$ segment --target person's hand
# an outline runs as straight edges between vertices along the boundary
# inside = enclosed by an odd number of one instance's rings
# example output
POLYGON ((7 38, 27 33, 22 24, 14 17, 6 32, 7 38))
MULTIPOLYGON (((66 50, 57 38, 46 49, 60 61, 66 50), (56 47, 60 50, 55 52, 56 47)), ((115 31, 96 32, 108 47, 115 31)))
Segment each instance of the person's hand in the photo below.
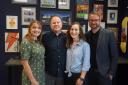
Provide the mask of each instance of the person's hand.
POLYGON ((76 82, 76 85, 83 85, 84 81, 82 81, 79 77, 76 82))
POLYGON ((111 81, 113 78, 114 77, 110 74, 109 73, 108 77, 111 81))
POLYGON ((34 79, 31 83, 31 85, 39 85, 39 82, 35 80, 34 79))

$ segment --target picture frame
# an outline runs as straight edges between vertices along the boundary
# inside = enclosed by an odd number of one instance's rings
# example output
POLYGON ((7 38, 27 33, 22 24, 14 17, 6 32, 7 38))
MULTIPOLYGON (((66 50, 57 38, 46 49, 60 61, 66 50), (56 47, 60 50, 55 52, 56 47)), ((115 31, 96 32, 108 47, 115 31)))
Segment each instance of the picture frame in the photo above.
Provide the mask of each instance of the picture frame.
POLYGON ((70 0, 58 0, 58 9, 64 9, 69 10, 70 8, 70 0))
POLYGON ((118 0, 108 0, 108 7, 118 7, 118 0))
POLYGON ((118 28, 116 27, 107 27, 108 30, 113 32, 116 40, 118 43, 118 28))
POLYGON ((45 8, 56 8, 56 0, 40 0, 40 7, 45 8))
POLYGON ((5 32, 5 52, 19 52, 19 32, 5 32))
POLYGON ((6 29, 18 29, 18 16, 7 15, 6 18, 6 29))
POLYGON ((28 28, 22 28, 22 40, 28 32, 28 28))
POLYGON ((117 24, 118 11, 119 10, 107 10, 107 23, 110 24, 117 24))
POLYGON ((36 5, 37 4, 37 0, 12 0, 12 3, 15 4, 21 4, 32 5, 36 5))
POLYGON ((103 20, 103 14, 104 10, 102 9, 104 9, 104 5, 103 4, 99 4, 95 3, 93 5, 93 11, 97 13, 101 16, 101 20, 103 20))
POLYGON ((55 16, 56 15, 61 17, 64 25, 68 25, 71 24, 71 12, 67 11, 41 11, 40 14, 40 20, 41 20, 43 24, 48 25, 50 24, 50 20, 51 16, 55 16))
POLYGON ((81 0, 76 0, 76 19, 87 20, 88 20, 88 16, 89 8, 89 0, 83 0, 79 1, 81 0))
POLYGON ((36 20, 36 8, 34 7, 22 7, 21 10, 21 17, 22 23, 21 21, 22 25, 29 25, 31 21, 36 20))

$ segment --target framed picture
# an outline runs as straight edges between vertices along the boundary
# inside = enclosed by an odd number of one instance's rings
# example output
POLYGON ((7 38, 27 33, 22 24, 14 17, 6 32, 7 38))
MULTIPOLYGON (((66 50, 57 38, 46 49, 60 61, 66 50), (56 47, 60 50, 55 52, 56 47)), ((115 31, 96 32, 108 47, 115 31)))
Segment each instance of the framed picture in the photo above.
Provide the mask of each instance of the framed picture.
POLYGON ((108 0, 108 7, 118 7, 118 0, 108 0))
POLYGON ((40 3, 40 7, 45 8, 56 8, 56 0, 41 0, 40 3))
POLYGON ((22 28, 22 40, 28 32, 28 28, 22 28))
POLYGON ((70 9, 70 0, 58 0, 58 9, 70 9))
POLYGON ((114 27, 108 27, 107 29, 113 32, 116 40, 118 43, 118 28, 114 27))
POLYGON ((88 19, 89 5, 89 0, 76 0, 76 19, 88 20, 86 19, 88 19))
POLYGON ((21 18, 22 22, 22 25, 29 25, 31 21, 32 21, 36 19, 36 8, 32 7, 22 7, 21 10, 21 16, 22 20, 21 18))
POLYGON ((107 23, 110 24, 117 24, 117 20, 118 12, 117 10, 108 10, 107 13, 107 23))
POLYGON ((97 13, 101 16, 101 20, 103 20, 103 9, 104 5, 102 4, 93 4, 93 11, 97 13))
POLYGON ((18 16, 14 16, 8 15, 6 17, 6 29, 18 29, 18 16))
POLYGON ((19 52, 19 33, 17 32, 5 32, 5 52, 19 52))
POLYGON ((41 11, 40 14, 40 18, 43 24, 48 25, 49 25, 50 20, 49 22, 51 16, 52 16, 56 15, 61 17, 64 25, 69 25, 71 21, 71 13, 68 11, 41 11))
POLYGON ((12 0, 12 3, 17 4, 23 4, 36 5, 37 4, 37 0, 12 0))

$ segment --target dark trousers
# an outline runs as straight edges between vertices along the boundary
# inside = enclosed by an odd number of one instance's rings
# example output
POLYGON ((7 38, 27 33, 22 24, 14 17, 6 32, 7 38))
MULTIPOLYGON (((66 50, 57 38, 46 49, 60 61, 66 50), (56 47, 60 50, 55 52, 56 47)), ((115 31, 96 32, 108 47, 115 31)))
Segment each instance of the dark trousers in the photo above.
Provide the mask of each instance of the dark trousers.
MULTIPOLYGON (((72 76, 70 77, 69 78, 67 73, 66 75, 65 80, 65 85, 76 85, 76 82, 79 77, 80 77, 80 73, 72 73, 72 76)), ((88 85, 84 83, 86 83, 86 78, 83 85, 88 85)))
POLYGON ((64 85, 64 78, 56 77, 52 76, 47 73, 46 74, 46 85, 64 85))
POLYGON ((98 71, 94 70, 90 70, 87 74, 87 80, 89 85, 112 85, 112 80, 111 80, 106 76, 102 76, 98 71))

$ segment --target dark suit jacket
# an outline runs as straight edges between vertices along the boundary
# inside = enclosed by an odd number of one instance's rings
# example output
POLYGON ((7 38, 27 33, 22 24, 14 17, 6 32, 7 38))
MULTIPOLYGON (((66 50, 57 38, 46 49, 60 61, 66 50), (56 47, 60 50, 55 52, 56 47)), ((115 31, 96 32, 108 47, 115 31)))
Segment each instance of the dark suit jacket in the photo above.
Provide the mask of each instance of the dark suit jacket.
MULTIPOLYGON (((104 29, 100 28, 100 31, 97 44, 96 53, 96 58, 98 70, 100 73, 100 74, 104 76, 108 74, 109 73, 113 75, 115 75, 116 70, 118 61, 118 57, 117 44, 115 40, 114 33, 109 31, 109 30, 104 29)), ((90 33, 91 35, 90 31, 86 33, 86 38, 88 42, 89 44, 90 42, 90 33)))

